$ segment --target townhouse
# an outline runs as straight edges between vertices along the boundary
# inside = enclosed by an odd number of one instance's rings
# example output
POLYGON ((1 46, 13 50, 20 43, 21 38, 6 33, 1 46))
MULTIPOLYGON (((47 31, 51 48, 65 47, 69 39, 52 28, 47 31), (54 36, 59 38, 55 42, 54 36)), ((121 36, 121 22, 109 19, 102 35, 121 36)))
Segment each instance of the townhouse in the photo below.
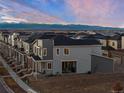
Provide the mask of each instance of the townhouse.
POLYGON ((53 71, 54 75, 56 73, 85 73, 91 72, 91 55, 101 55, 101 47, 100 43, 96 40, 90 39, 83 39, 85 40, 77 39, 79 40, 75 39, 71 39, 67 37, 63 36, 56 36, 58 37, 54 38, 53 57, 53 71))

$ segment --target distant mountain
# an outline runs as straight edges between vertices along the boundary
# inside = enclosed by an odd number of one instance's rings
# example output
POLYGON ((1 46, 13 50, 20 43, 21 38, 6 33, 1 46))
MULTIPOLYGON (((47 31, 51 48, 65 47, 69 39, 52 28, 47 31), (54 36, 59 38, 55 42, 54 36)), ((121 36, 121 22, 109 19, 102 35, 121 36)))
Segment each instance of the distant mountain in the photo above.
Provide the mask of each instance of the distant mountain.
POLYGON ((27 24, 23 23, 19 24, 12 23, 14 24, 4 23, 0 23, 0 30, 79 30, 77 31, 86 30, 124 30, 123 28, 118 28, 106 27, 96 26, 82 25, 72 25, 74 24, 70 25, 72 24, 68 25, 54 24, 27 24))

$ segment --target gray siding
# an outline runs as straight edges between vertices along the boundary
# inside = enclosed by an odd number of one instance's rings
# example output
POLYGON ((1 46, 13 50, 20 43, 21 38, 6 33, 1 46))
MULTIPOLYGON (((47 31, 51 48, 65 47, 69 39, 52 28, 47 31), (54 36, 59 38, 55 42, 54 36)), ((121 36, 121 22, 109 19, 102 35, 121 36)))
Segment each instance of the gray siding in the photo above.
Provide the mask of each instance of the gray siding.
POLYGON ((47 56, 43 56, 43 60, 52 60, 53 58, 53 40, 48 39, 44 39, 43 42, 43 48, 47 48, 47 56))
POLYGON ((108 58, 98 56, 94 55, 92 55, 91 58, 91 69, 92 73, 98 73, 96 72, 107 73, 112 73, 113 71, 113 60, 108 58))

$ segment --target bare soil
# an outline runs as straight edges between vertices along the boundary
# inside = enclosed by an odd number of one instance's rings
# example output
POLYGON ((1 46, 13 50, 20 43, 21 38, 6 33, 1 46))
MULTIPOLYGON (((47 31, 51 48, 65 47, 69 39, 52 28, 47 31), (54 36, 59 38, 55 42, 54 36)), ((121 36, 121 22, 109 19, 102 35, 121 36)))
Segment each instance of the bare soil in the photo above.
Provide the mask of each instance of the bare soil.
POLYGON ((82 74, 78 75, 65 75, 61 76, 47 77, 41 78, 37 80, 34 78, 29 78, 30 87, 31 85, 33 88, 41 93, 113 93, 111 92, 112 90, 112 86, 117 82, 121 82, 122 86, 124 86, 124 74, 93 74, 91 75, 82 74))
POLYGON ((0 76, 5 76, 9 75, 8 71, 3 67, 0 67, 0 76))
POLYGON ((5 79, 4 77, 4 80, 9 87, 16 93, 26 93, 23 89, 19 87, 15 81, 10 77, 6 77, 5 79))

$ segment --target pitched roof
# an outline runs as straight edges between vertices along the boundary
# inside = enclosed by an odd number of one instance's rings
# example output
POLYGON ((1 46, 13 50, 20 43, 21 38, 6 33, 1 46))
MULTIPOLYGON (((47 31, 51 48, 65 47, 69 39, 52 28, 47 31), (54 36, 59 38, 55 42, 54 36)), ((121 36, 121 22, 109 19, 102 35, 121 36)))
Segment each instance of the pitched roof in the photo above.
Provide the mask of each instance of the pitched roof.
POLYGON ((42 35, 37 39, 51 39, 55 37, 57 35, 48 35, 44 34, 42 35))
POLYGON ((121 35, 113 35, 115 36, 111 36, 110 39, 111 40, 121 40, 121 35))
POLYGON ((38 56, 34 55, 32 55, 33 59, 37 61, 40 60, 42 59, 38 56))
POLYGON ((54 40, 54 44, 57 45, 100 45, 100 42, 95 39, 88 38, 82 39, 73 39, 64 35, 53 35, 39 34, 34 34, 36 35, 32 35, 32 36, 28 38, 29 39, 24 42, 32 43, 35 39, 53 39, 54 40))
POLYGON ((54 39, 54 44, 55 46, 60 45, 100 45, 100 42, 95 39, 87 39, 89 38, 85 39, 73 39, 63 35, 57 35, 54 39))
POLYGON ((29 38, 24 41, 28 43, 32 43, 36 40, 34 39, 39 39, 37 38, 41 37, 42 34, 36 33, 34 34, 32 34, 32 35, 28 37, 29 38))

